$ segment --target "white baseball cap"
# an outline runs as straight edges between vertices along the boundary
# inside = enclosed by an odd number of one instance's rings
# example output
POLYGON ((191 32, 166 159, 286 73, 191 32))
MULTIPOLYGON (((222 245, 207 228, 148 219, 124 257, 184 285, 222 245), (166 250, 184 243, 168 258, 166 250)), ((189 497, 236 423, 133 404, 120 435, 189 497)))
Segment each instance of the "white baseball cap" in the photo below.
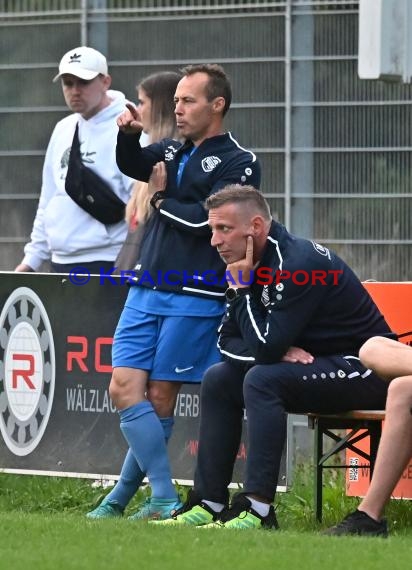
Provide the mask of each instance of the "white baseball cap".
POLYGON ((70 74, 85 80, 91 80, 98 76, 99 74, 108 75, 108 69, 106 57, 98 51, 92 48, 83 46, 71 50, 64 55, 61 60, 59 66, 59 73, 53 78, 53 82, 55 82, 64 74, 70 74))

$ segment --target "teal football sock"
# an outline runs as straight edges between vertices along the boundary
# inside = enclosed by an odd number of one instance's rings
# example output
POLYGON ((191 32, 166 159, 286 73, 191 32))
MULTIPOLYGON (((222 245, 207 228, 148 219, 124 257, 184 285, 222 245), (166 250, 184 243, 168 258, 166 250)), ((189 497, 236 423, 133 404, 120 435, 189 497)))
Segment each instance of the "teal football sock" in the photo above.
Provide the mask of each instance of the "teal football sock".
POLYGON ((142 483, 145 475, 140 468, 130 448, 129 448, 122 467, 119 479, 112 491, 107 495, 106 499, 112 502, 114 502, 125 508, 133 497, 142 483))
MULTIPOLYGON (((140 468, 130 448, 129 448, 123 464, 119 479, 111 492, 107 495, 106 500, 113 502, 124 508, 126 507, 133 497, 142 483, 145 475, 140 468)), ((171 435, 174 423, 174 417, 160 418, 160 420, 163 430, 166 443, 167 443, 171 435)))
POLYGON ((142 472, 146 473, 152 488, 152 496, 161 499, 172 499, 178 496, 171 480, 171 475, 165 439, 165 434, 161 423, 150 402, 144 401, 120 411, 120 427, 142 472))

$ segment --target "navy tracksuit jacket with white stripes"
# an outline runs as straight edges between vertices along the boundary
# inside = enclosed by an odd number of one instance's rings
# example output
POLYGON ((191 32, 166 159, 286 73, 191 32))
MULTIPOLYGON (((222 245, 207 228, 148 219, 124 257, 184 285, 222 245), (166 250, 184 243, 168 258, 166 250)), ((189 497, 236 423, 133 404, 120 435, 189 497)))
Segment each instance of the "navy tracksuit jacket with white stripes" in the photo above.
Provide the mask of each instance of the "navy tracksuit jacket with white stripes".
POLYGON ((219 347, 224 357, 236 363, 255 364, 266 364, 278 362, 291 345, 303 348, 315 356, 341 354, 357 355, 360 347, 368 338, 376 335, 393 337, 389 327, 369 294, 349 266, 332 251, 314 242, 290 234, 283 225, 273 221, 262 260, 256 271, 251 294, 240 298, 230 305, 220 330, 219 347))
POLYGON ((225 265, 214 248, 210 244, 211 233, 208 224, 208 215, 202 204, 208 196, 229 184, 251 185, 258 189, 260 184, 260 165, 254 153, 241 147, 229 132, 204 140, 194 152, 191 140, 183 144, 171 139, 166 139, 143 148, 139 145, 139 136, 119 132, 116 151, 117 163, 121 171, 138 180, 147 181, 155 163, 165 161, 167 172, 167 185, 161 206, 154 211, 147 224, 138 264, 135 270, 142 286, 153 287, 153 280, 158 289, 222 300, 226 288, 225 265), (177 170, 184 152, 191 154, 184 168, 180 183, 177 185, 177 170), (177 284, 170 283, 175 275, 177 284), (209 272, 209 279, 201 279, 209 272), (168 271, 169 279, 164 278, 168 271), (151 279, 146 277, 149 271, 151 279))
POLYGON ((201 414, 197 466, 195 476, 195 492, 201 498, 220 503, 226 503, 234 464, 239 445, 245 408, 247 415, 247 452, 243 493, 272 502, 275 496, 282 453, 287 433, 286 412, 297 413, 315 412, 333 413, 354 409, 381 409, 385 404, 387 384, 360 363, 358 356, 359 348, 368 338, 376 335, 393 336, 389 327, 368 293, 351 269, 335 254, 319 244, 291 235, 280 223, 272 222, 266 247, 249 294, 238 297, 227 306, 220 332, 219 345, 224 361, 208 368, 203 379, 201 395, 201 414), (303 348, 315 357, 313 363, 285 362, 281 358, 291 346, 303 348))

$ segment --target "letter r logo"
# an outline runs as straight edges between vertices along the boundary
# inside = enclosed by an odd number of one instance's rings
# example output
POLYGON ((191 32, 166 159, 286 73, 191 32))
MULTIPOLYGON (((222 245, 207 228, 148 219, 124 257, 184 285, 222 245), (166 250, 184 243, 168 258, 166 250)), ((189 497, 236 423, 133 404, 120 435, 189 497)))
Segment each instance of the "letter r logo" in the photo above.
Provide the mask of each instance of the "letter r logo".
POLYGON ((22 354, 14 353, 12 356, 13 361, 28 362, 28 367, 19 369, 13 367, 12 374, 12 389, 17 390, 18 388, 18 378, 21 377, 26 384, 30 390, 35 390, 35 385, 31 379, 35 372, 35 360, 33 354, 22 354))

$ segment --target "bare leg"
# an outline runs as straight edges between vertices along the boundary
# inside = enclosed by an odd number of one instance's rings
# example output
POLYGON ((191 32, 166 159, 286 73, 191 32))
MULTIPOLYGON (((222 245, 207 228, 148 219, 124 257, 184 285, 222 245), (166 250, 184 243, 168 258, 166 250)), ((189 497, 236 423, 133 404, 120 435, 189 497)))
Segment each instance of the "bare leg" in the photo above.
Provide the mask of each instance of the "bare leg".
POLYGON ((160 418, 172 417, 174 413, 174 409, 176 402, 177 396, 181 387, 182 383, 178 382, 164 381, 150 380, 148 387, 147 397, 151 402, 157 413, 160 418))
MULTIPOLYGON (((412 375, 394 379, 389 387, 387 400, 385 425, 379 447, 372 481, 367 493, 358 508, 376 520, 380 519, 385 506, 388 501, 395 486, 412 455, 412 417, 411 413, 412 399, 412 375)), ((412 353, 410 348, 409 359, 412 353)), ((399 351, 400 356, 403 351, 399 351)))
POLYGON ((146 394, 148 378, 148 372, 144 370, 125 367, 115 367, 113 372, 109 388, 110 395, 117 409, 122 410, 129 407, 146 400, 146 394))
POLYGON ((391 380, 395 378, 408 375, 412 375, 412 347, 397 341, 392 340, 384 337, 372 337, 361 348, 359 354, 361 362, 367 367, 370 368, 383 379, 391 380))

